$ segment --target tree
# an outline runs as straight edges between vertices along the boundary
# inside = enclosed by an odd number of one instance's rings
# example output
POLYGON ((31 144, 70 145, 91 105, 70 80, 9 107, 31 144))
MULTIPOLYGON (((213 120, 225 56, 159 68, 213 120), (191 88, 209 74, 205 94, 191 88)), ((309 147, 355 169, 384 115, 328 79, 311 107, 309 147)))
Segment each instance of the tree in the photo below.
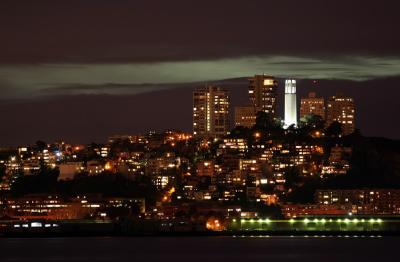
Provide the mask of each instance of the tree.
POLYGON ((44 193, 57 193, 57 179, 60 171, 56 168, 56 169, 45 168, 41 168, 38 173, 39 174, 27 175, 18 177, 16 181, 12 184, 11 188, 11 192, 15 195, 19 196, 27 194, 44 193))
POLYGON ((43 141, 39 140, 37 141, 36 142, 36 148, 38 151, 42 151, 47 148, 47 143, 43 141))
POLYGON ((310 131, 317 130, 323 130, 325 125, 325 121, 323 120, 321 116, 313 114, 312 114, 304 116, 300 121, 300 123, 299 127, 309 129, 310 131))
POLYGON ((246 138, 251 134, 251 130, 249 128, 241 126, 237 126, 230 132, 229 137, 234 138, 246 138))
POLYGON ((0 183, 2 181, 5 176, 6 172, 6 167, 4 165, 0 165, 0 183))
POLYGON ((342 124, 337 121, 334 121, 327 127, 326 132, 327 136, 332 137, 337 137, 341 136, 343 132, 342 129, 342 124))
POLYGON ((263 111, 259 111, 256 115, 256 123, 254 127, 255 129, 259 129, 263 131, 269 131, 282 128, 282 123, 272 118, 270 115, 263 111))
POLYGON ((286 199, 285 200, 286 202, 297 203, 312 203, 314 200, 315 191, 320 188, 321 188, 322 185, 320 180, 317 176, 316 178, 309 178, 305 179, 304 184, 298 187, 293 188, 293 190, 286 195, 286 199))
POLYGON ((282 138, 284 135, 283 122, 279 119, 275 119, 273 118, 268 114, 262 111, 261 111, 257 113, 256 118, 256 123, 253 127, 252 130, 253 134, 261 133, 260 134, 261 138, 257 140, 259 140, 259 142, 263 140, 275 138, 278 139, 282 138))
POLYGON ((294 167, 290 167, 286 168, 285 173, 285 186, 287 186, 289 188, 296 186, 296 184, 300 182, 301 174, 301 168, 300 168, 297 166, 292 166, 294 167))

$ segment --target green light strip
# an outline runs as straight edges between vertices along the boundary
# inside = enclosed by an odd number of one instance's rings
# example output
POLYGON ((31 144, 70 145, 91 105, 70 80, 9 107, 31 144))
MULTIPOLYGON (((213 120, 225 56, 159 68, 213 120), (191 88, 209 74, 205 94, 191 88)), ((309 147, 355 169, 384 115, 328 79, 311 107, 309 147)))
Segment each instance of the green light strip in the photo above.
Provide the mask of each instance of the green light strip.
MULTIPOLYGON (((400 220, 387 220, 385 221, 379 218, 377 219, 373 218, 367 219, 359 219, 355 218, 351 219, 347 218, 341 219, 340 218, 336 220, 332 219, 321 218, 321 219, 314 218, 314 219, 305 218, 302 220, 291 219, 287 220, 272 220, 268 218, 264 219, 241 219, 240 222, 243 223, 259 223, 257 224, 266 223, 266 224, 273 223, 291 223, 289 224, 298 223, 306 223, 304 224, 313 223, 319 223, 323 224, 328 223, 343 223, 347 224, 352 223, 356 224, 359 223, 373 223, 394 222, 399 223, 400 221, 400 220)), ((231 221, 236 222, 236 218, 231 221)))

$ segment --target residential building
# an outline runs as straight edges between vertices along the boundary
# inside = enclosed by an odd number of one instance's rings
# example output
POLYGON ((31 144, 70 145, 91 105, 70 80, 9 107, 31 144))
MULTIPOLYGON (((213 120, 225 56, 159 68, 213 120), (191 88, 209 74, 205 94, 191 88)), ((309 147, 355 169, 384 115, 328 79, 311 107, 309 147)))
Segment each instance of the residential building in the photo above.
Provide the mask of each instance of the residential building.
POLYGON ((277 91, 278 83, 274 77, 265 75, 256 75, 249 79, 249 97, 251 104, 255 107, 259 107, 265 112, 273 118, 276 118, 276 113, 277 91))
POLYGON ((240 126, 251 128, 255 125, 257 112, 262 111, 262 107, 248 106, 241 106, 239 107, 235 107, 235 117, 234 115, 235 123, 235 127, 240 126))
POLYGON ((321 205, 347 205, 351 206, 351 213, 356 214, 385 214, 389 215, 400 214, 400 189, 352 189, 346 190, 342 189, 334 190, 327 189, 325 190, 317 190, 315 194, 316 202, 321 205))
POLYGON ((350 134, 354 131, 355 127, 355 107, 354 103, 353 98, 345 96, 340 94, 330 97, 327 102, 327 108, 326 123, 328 127, 332 122, 336 121, 342 124, 342 130, 344 135, 350 134))
POLYGON ((324 98, 322 97, 317 97, 315 92, 309 92, 307 98, 301 98, 300 107, 300 118, 303 119, 307 116, 312 115, 316 115, 322 117, 322 119, 325 119, 325 105, 324 98))
POLYGON ((219 87, 213 86, 208 86, 196 89, 193 93, 193 135, 203 137, 221 137, 228 134, 230 128, 229 115, 229 101, 230 99, 228 91, 219 87))

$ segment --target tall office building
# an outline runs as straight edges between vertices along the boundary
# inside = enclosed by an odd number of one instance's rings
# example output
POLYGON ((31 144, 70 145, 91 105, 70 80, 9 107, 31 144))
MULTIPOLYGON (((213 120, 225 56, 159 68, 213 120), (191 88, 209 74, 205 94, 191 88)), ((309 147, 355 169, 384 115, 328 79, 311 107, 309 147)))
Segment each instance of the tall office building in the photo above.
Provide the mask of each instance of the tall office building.
POLYGON ((256 107, 249 105, 251 106, 243 106, 235 107, 235 114, 234 118, 235 122, 235 127, 240 126, 251 128, 255 125, 257 112, 261 111, 262 109, 258 107, 256 107))
POLYGON ((316 93, 314 92, 309 92, 307 98, 301 98, 300 107, 300 118, 303 118, 309 115, 317 115, 322 117, 322 119, 325 119, 325 105, 324 98, 322 97, 316 97, 316 93))
POLYGON ((332 122, 337 121, 342 124, 343 134, 347 135, 353 132, 355 128, 355 107, 354 103, 353 98, 345 96, 339 93, 338 95, 330 97, 327 102, 327 108, 326 123, 328 127, 332 122))
POLYGON ((226 135, 229 131, 230 126, 229 123, 229 92, 219 87, 213 86, 208 86, 196 89, 193 93, 193 133, 195 136, 214 137, 220 137, 226 135))
POLYGON ((288 79, 286 80, 285 81, 285 116, 284 121, 285 127, 289 127, 289 126, 293 125, 297 126, 297 111, 296 90, 296 80, 292 79, 288 79))
POLYGON ((256 75, 249 79, 249 97, 251 102, 254 107, 258 107, 268 114, 273 118, 277 117, 276 116, 276 109, 277 89, 278 83, 274 77, 265 75, 256 75))

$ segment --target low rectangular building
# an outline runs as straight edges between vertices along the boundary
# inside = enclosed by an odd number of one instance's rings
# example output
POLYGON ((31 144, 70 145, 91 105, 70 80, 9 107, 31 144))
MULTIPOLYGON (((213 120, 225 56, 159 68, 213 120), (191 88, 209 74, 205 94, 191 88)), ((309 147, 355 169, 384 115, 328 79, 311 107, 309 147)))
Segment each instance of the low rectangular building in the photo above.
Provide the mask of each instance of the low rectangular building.
POLYGON ((355 214, 375 214, 396 215, 400 214, 400 189, 366 189, 332 190, 326 189, 328 190, 317 190, 315 194, 315 199, 318 204, 323 205, 351 205, 352 208, 351 212, 355 214))

